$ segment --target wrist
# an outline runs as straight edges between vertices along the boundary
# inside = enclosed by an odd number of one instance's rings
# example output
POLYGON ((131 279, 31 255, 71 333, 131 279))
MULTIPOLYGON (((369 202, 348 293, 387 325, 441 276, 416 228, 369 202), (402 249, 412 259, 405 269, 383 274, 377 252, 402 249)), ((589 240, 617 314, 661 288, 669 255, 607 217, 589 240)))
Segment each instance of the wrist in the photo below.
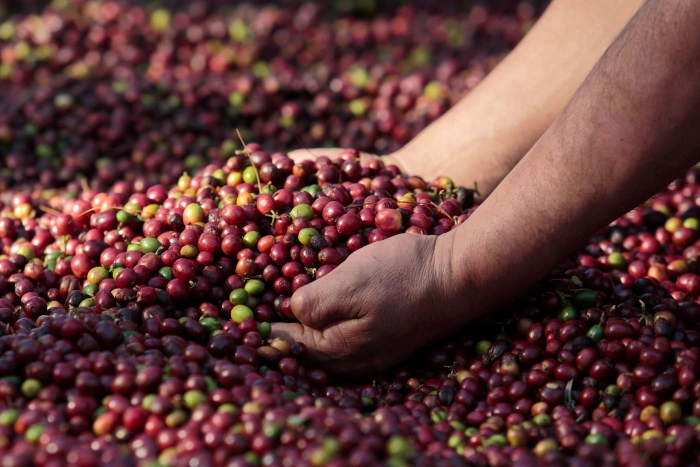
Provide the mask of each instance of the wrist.
POLYGON ((483 314, 487 309, 483 300, 483 289, 479 286, 478 267, 470 253, 474 250, 469 241, 458 243, 457 230, 464 228, 463 226, 458 229, 437 237, 435 242, 434 265, 435 274, 440 285, 439 294, 443 307, 451 311, 450 321, 455 325, 461 326, 483 314))

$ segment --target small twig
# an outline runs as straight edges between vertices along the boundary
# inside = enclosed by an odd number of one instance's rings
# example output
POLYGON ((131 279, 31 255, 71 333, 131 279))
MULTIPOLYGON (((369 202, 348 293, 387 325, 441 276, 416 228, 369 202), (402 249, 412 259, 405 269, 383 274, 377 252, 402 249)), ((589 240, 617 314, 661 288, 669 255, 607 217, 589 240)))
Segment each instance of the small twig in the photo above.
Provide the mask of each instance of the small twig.
POLYGON ((481 194, 478 189, 478 185, 477 181, 474 181, 473 188, 474 193, 478 196, 481 196, 481 194))
MULTIPOLYGON (((80 214, 78 217, 89 213, 95 212, 98 210, 107 210, 111 209, 116 210, 122 210, 126 207, 124 206, 108 206, 104 207, 97 207, 89 209, 80 214)), ((134 214, 139 214, 143 213, 143 210, 133 210, 134 214)), ((71 216, 71 220, 69 224, 75 220, 77 218, 71 216)), ((58 214, 63 214, 59 212, 58 214)))
POLYGON ((67 246, 67 242, 70 237, 68 235, 65 235, 61 236, 56 239, 59 246, 61 250, 61 252, 65 254, 66 246, 67 246))
POLYGON ((52 214, 58 216, 64 214, 59 211, 49 207, 44 206, 40 206, 39 209, 48 214, 52 214))
POLYGON ((570 410, 574 409, 575 403, 573 397, 573 387, 574 379, 570 379, 572 380, 569 380, 565 388, 565 406, 570 410))
POLYGON ((246 155, 248 158, 254 170, 258 184, 258 189, 260 194, 262 191, 262 185, 259 176, 258 171, 253 162, 252 159, 250 152, 247 147, 247 146, 242 137, 240 132, 236 127, 236 132, 242 145, 243 145, 243 150, 246 155))
POLYGON ((642 312, 642 316, 641 319, 644 320, 644 324, 649 324, 653 323, 654 319, 654 317, 649 313, 648 308, 647 308, 645 303, 640 299, 641 300, 638 300, 640 304, 642 312))
POLYGON ((80 180, 80 184, 83 191, 90 191, 90 188, 85 177, 81 177, 80 180))
POLYGON ((271 210, 269 213, 265 214, 265 216, 271 218, 273 222, 281 218, 281 217, 275 210, 271 210))
POLYGON ((436 203, 431 201, 430 203, 421 203, 423 204, 427 204, 431 205, 435 207, 438 213, 442 212, 443 213, 449 217, 449 213, 448 213, 436 203))
POLYGON ((297 143, 298 143, 300 147, 306 151, 313 157, 317 157, 312 151, 304 146, 298 136, 296 136, 297 143))

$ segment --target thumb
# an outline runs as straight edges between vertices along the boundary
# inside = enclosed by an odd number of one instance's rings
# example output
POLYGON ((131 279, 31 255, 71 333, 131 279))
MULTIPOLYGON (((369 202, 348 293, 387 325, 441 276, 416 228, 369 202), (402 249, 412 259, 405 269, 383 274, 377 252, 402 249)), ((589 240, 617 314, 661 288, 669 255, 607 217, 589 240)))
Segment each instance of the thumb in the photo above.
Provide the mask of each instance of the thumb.
POLYGON ((352 318, 349 314, 350 297, 349 288, 341 279, 343 272, 336 269, 321 281, 314 281, 298 289, 293 295, 291 301, 292 312, 303 325, 320 330, 336 321, 347 320, 352 318))

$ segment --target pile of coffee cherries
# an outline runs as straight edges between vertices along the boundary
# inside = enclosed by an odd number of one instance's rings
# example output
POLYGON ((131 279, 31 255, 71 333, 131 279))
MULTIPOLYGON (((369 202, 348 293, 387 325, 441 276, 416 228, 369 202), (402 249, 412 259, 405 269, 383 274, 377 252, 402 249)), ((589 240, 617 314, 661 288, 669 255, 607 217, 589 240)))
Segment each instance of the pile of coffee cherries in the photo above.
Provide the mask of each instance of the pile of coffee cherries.
MULTIPOLYGON (((209 161, 223 163, 241 146, 233 131, 238 128, 249 141, 273 141, 276 148, 349 147, 384 154, 399 148, 476 85, 522 37, 541 10, 536 1, 501 0, 456 9, 453 2, 431 2, 430 7, 397 6, 395 1, 363 1, 349 11, 335 8, 344 2, 264 2, 266 6, 253 6, 256 2, 192 1, 168 1, 165 8, 127 0, 55 0, 37 14, 16 13, 3 19, 0 1, 0 189, 12 186, 43 189, 73 185, 81 176, 101 192, 120 179, 142 185, 173 184, 184 171, 203 167, 209 161)), ((7 4, 11 13, 28 1, 7 4)))
POLYGON ((510 308, 398 366, 368 381, 338 381, 322 370, 304 365, 307 347, 270 336, 270 322, 293 320, 288 298, 295 290, 330 273, 359 247, 397 235, 441 235, 462 225, 473 211, 473 192, 441 178, 429 183, 376 160, 360 163, 357 150, 346 149, 336 161, 323 157, 295 164, 285 153, 270 153, 251 143, 221 165, 212 164, 193 176, 184 173, 174 186, 153 185, 139 189, 122 180, 107 191, 60 192, 47 200, 17 193, 0 213, 0 451, 5 465, 211 465, 215 466, 324 465, 689 465, 697 461, 700 419, 700 315, 698 270, 700 170, 694 170, 657 197, 600 232, 577 256, 567 259, 510 308))
POLYGON ((309 364, 305 345, 270 336, 271 322, 295 320, 289 297, 312 280, 331 280, 335 268, 360 247, 398 235, 442 235, 468 221, 475 193, 444 178, 427 181, 376 160, 361 162, 356 149, 347 149, 338 157, 295 163, 280 149, 332 145, 387 153, 402 144, 472 88, 520 38, 540 10, 529 3, 502 0, 459 12, 445 2, 423 9, 384 2, 349 2, 363 7, 353 13, 308 3, 291 8, 216 5, 228 2, 190 2, 182 9, 148 7, 123 0, 56 0, 36 15, 18 13, 0 20, 0 336, 0 458, 5 466, 420 466, 594 466, 700 466, 700 169, 694 168, 655 197, 602 230, 511 305, 369 380, 345 381, 309 364), (242 143, 252 137, 266 146, 242 143))

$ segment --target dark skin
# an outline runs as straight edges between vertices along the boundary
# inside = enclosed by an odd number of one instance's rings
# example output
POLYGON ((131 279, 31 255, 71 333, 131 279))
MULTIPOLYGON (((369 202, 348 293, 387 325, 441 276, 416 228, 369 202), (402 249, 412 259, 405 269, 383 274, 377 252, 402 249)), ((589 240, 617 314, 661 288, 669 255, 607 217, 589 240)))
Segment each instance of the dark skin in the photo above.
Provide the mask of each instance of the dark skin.
POLYGON ((514 299, 596 231, 640 203, 696 162, 700 149, 700 43, 696 32, 700 19, 700 3, 689 0, 647 0, 598 61, 558 117, 463 226, 439 237, 401 235, 361 249, 326 277, 299 289, 292 298, 292 309, 301 323, 275 323, 272 334, 308 344, 311 358, 335 374, 347 376, 374 373, 401 361, 423 346, 441 338, 514 299))

